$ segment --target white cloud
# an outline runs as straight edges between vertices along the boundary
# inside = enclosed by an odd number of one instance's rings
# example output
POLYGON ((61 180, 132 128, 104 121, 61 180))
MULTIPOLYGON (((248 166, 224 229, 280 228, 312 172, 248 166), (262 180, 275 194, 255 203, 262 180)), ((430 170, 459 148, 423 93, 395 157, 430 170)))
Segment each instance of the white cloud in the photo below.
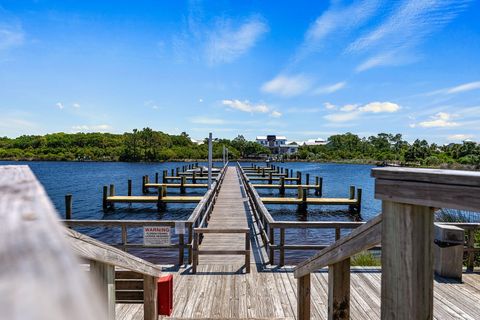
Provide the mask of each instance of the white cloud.
POLYGON ((332 6, 316 19, 314 23, 310 26, 305 35, 303 43, 301 46, 296 58, 297 60, 302 58, 309 53, 319 49, 322 45, 324 40, 330 35, 334 34, 338 36, 342 33, 353 30, 361 26, 373 16, 379 7, 381 1, 377 0, 368 0, 354 3, 348 6, 341 6, 338 1, 332 1, 332 6))
POLYGON ((335 113, 324 116, 325 119, 331 122, 344 122, 352 120, 360 116, 360 112, 356 111, 357 112, 343 113, 335 113))
POLYGON ((102 124, 98 125, 80 125, 72 126, 72 131, 75 132, 106 132, 111 130, 113 128, 109 125, 105 124, 102 124))
POLYGON ((81 107, 79 103, 74 103, 71 105, 75 108, 80 108, 81 107))
POLYGON ((346 112, 350 112, 356 110, 358 108, 358 104, 349 104, 342 106, 340 109, 340 111, 346 112))
POLYGON ((411 49, 416 46, 428 36, 448 23, 467 7, 469 0, 442 0, 438 1, 428 0, 417 0, 413 1, 404 1, 399 4, 385 20, 385 21, 372 30, 366 33, 357 39, 348 47, 347 52, 351 53, 356 52, 367 52, 373 55, 357 67, 357 71, 363 71, 377 66, 386 65, 395 65, 415 60, 411 49))
POLYGON ((390 102, 373 102, 360 106, 357 104, 347 104, 340 107, 337 107, 331 104, 327 104, 334 107, 329 110, 335 110, 337 109, 342 112, 331 113, 323 117, 330 122, 344 122, 356 119, 364 114, 368 113, 372 113, 376 114, 381 113, 389 113, 396 112, 400 110, 400 105, 390 102))
POLYGON ((281 113, 277 111, 272 111, 270 114, 271 117, 277 118, 282 116, 282 113, 281 113))
POLYGON ((389 113, 398 111, 401 107, 397 104, 389 102, 371 102, 360 108, 359 109, 360 111, 365 112, 379 113, 382 112, 389 112, 389 113))
POLYGON ((443 94, 447 95, 465 92, 471 91, 480 89, 480 81, 474 81, 476 82, 471 82, 462 84, 452 87, 442 89, 430 92, 425 95, 432 95, 443 94))
POLYGON ((344 81, 327 86, 321 87, 320 87, 314 90, 313 93, 316 94, 329 94, 337 91, 342 89, 346 86, 346 82, 344 81))
POLYGON ((270 108, 267 105, 263 104, 253 104, 248 101, 249 100, 241 101, 236 99, 234 100, 224 100, 223 99, 222 104, 232 109, 233 109, 245 112, 254 113, 266 113, 270 112, 270 108))
POLYGON ((451 141, 462 141, 474 138, 474 135, 468 134, 452 134, 454 135, 449 135, 448 138, 451 141))
MULTIPOLYGON (((16 24, 8 24, 2 23, 4 24, 0 24, 0 51, 8 50, 19 46, 23 45, 25 41, 25 35, 20 25, 16 24)), ((1 11, 1 6, 0 9, 1 11)))
POLYGON ((224 124, 227 122, 225 120, 218 118, 213 118, 201 116, 197 117, 195 117, 190 119, 190 122, 197 124, 213 125, 217 125, 224 124))
POLYGON ((337 108, 335 105, 328 102, 325 102, 324 104, 325 108, 329 110, 333 110, 337 108))
POLYGON ((450 114, 444 112, 440 112, 430 117, 430 120, 417 123, 421 127, 427 128, 442 127, 454 127, 460 125, 457 123, 450 120, 455 117, 450 114))
POLYGON ((208 32, 206 47, 205 49, 207 60, 210 64, 226 63, 231 62, 247 52, 249 50, 256 44, 263 34, 268 31, 268 27, 262 18, 255 16, 247 20, 237 27, 232 27, 232 20, 219 20, 215 28, 208 32))
POLYGON ((301 75, 289 76, 283 75, 279 75, 273 79, 267 82, 262 85, 261 90, 264 92, 276 94, 283 96, 292 96, 300 94, 308 90, 311 86, 311 80, 305 76, 300 74, 301 75))
POLYGON ((57 102, 55 105, 57 108, 61 110, 64 109, 64 105, 60 102, 57 102))

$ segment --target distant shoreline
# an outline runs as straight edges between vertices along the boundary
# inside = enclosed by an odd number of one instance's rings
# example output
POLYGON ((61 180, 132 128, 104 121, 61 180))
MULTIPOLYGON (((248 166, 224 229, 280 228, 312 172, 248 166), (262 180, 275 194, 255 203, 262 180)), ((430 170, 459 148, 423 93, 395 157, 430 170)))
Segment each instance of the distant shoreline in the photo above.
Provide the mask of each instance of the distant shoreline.
MULTIPOLYGON (((181 162, 207 162, 209 159, 173 159, 165 161, 156 161, 152 162, 140 161, 134 161, 94 160, 56 160, 34 159, 0 159, 0 162, 20 162, 18 163, 27 162, 62 162, 83 163, 81 162, 90 163, 158 163, 181 162)), ((383 162, 378 160, 354 159, 332 160, 327 161, 298 159, 299 160, 289 159, 282 161, 271 161, 270 164, 278 165, 284 163, 311 163, 334 164, 348 164, 367 165, 380 166, 383 162)), ((401 164, 400 167, 410 167, 429 168, 442 169, 465 170, 478 171, 480 168, 472 165, 464 165, 456 163, 450 164, 440 164, 436 166, 428 166, 412 163, 408 163, 406 164, 401 164)), ((230 162, 257 163, 265 163, 266 159, 235 159, 230 162)), ((213 162, 222 162, 222 159, 213 159, 213 162)))

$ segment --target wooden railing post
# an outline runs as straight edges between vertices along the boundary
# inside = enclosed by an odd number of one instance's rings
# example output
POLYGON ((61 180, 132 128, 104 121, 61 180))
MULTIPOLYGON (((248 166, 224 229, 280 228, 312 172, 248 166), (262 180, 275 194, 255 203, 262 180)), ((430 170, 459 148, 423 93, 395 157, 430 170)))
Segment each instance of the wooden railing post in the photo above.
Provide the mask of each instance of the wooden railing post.
POLYGON ((311 312, 310 313, 311 306, 310 279, 310 275, 309 273, 297 279, 297 320, 309 320, 311 312))
POLYGON ((329 266, 328 277, 328 320, 342 320, 350 319, 350 258, 348 258, 339 262, 329 266))
MULTIPOLYGON (((467 256, 467 271, 469 272, 473 272, 474 268, 475 256, 475 252, 473 251, 468 251, 467 256)), ((474 229, 470 229, 469 231, 468 229, 467 247, 468 249, 472 249, 474 248, 475 238, 475 231, 474 229)))
POLYGON ((280 248, 280 253, 279 262, 279 266, 284 266, 285 262, 285 246, 284 248, 285 242, 285 228, 280 228, 280 244, 279 242, 280 248))
POLYGON ((180 234, 178 235, 179 239, 179 266, 183 265, 184 263, 184 234, 180 234))
POLYGON ((245 234, 245 251, 246 249, 245 258, 245 267, 246 273, 250 273, 250 233, 247 231, 245 234))
POLYGON ((382 226, 382 272, 381 309, 382 319, 433 319, 433 242, 434 218, 433 209, 429 207, 393 202, 384 200, 382 204, 383 219, 382 226))
POLYGON ((269 238, 270 242, 269 247, 269 259, 270 265, 273 265, 274 263, 274 258, 275 252, 273 247, 272 247, 275 243, 274 236, 275 238, 275 235, 274 228, 269 225, 269 238))
POLYGON ((194 273, 195 274, 197 270, 198 260, 199 234, 196 232, 194 232, 194 236, 193 251, 193 256, 192 269, 192 273, 194 273))
POLYGON ((107 307, 108 313, 108 320, 115 320, 115 266, 107 264, 97 261, 91 260, 90 263, 90 272, 94 281, 98 284, 97 287, 99 290, 104 303, 107 307))
POLYGON ((147 275, 144 275, 144 320, 158 320, 158 304, 157 302, 158 298, 158 279, 159 278, 147 275))

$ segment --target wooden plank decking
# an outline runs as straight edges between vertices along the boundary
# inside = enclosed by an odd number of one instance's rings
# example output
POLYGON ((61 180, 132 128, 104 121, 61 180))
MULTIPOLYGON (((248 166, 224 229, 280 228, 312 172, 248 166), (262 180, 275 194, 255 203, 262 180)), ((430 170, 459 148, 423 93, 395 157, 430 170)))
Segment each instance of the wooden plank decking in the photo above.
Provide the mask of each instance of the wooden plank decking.
MULTIPOLYGON (((174 309, 170 319, 297 319, 297 283, 291 266, 279 268, 268 265, 267 253, 261 240, 242 186, 238 179, 236 168, 229 166, 207 228, 242 228, 250 226, 251 234, 251 273, 245 274, 241 268, 244 262, 244 256, 213 256, 201 255, 196 274, 190 274, 190 265, 171 272, 174 276, 174 309)), ((475 272, 463 274, 463 283, 437 277, 434 284, 434 319, 480 319, 480 269, 475 272)), ((351 319, 380 319, 380 303, 381 269, 377 267, 370 268, 352 267, 351 280, 351 319)), ((312 319, 327 319, 328 299, 328 269, 323 269, 311 275, 312 319)), ((221 249, 232 250, 244 248, 244 234, 206 234, 200 249, 221 249)), ((143 320, 143 304, 116 304, 117 320, 143 320)))
MULTIPOLYGON (((228 167, 209 221, 207 228, 216 229, 231 229, 248 228, 247 217, 248 200, 242 192, 239 178, 236 167, 228 167)), ((206 233, 202 242, 199 248, 201 250, 245 250, 245 235, 241 233, 225 234, 206 233)), ((199 260, 199 265, 222 264, 226 264, 240 267, 244 265, 245 259, 243 255, 200 255, 199 260)))
MULTIPOLYGON (((296 280, 290 267, 260 270, 253 268, 251 274, 237 273, 237 266, 212 264, 199 266, 197 275, 191 275, 183 268, 174 274, 174 311, 170 319, 296 319, 297 303, 296 280)), ((434 291, 434 319, 442 320, 449 319, 480 319, 480 273, 464 273, 462 283, 436 277, 434 291)), ((367 268, 353 267, 351 277, 351 319, 380 319, 380 296, 381 270, 377 268, 367 268)), ((312 275, 312 319, 327 319, 327 289, 328 271, 324 269, 312 275)), ((128 320, 143 320, 143 305, 117 304, 117 319, 128 320)))

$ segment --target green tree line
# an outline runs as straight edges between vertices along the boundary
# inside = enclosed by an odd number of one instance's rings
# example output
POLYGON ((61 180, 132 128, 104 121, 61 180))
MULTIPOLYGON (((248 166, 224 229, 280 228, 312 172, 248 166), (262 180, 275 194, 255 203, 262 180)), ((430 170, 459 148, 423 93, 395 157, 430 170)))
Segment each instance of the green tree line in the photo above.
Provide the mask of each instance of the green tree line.
MULTIPOLYGON (((206 159, 208 155, 208 146, 206 138, 202 144, 194 143, 185 131, 179 135, 171 135, 147 128, 122 134, 100 133, 58 133, 43 135, 26 135, 15 138, 0 137, 0 160, 55 160, 78 161, 162 161, 192 159, 206 159)), ((480 166, 480 145, 470 141, 445 145, 439 145, 418 139, 411 143, 404 140, 401 134, 393 134, 381 133, 377 135, 363 138, 351 133, 330 136, 326 145, 308 146, 301 146, 297 154, 290 155, 290 159, 296 159, 312 161, 347 161, 362 162, 383 161, 428 166, 435 166, 455 164, 480 166)), ((222 158, 223 145, 228 148, 231 159, 252 158, 269 155, 270 151, 256 142, 246 140, 240 135, 234 139, 215 139, 213 145, 213 156, 217 159, 222 158)))
MULTIPOLYGON (((192 159, 206 159, 208 155, 208 144, 206 139, 200 144, 194 143, 185 132, 179 135, 170 135, 159 131, 155 131, 150 128, 139 130, 135 129, 131 132, 122 134, 98 133, 76 133, 72 134, 62 133, 56 133, 44 135, 26 135, 15 138, 0 137, 0 160, 41 160, 64 161, 143 161, 147 162, 192 159)), ((242 135, 234 139, 215 139, 213 145, 213 158, 222 159, 223 146, 228 147, 231 158, 250 157, 255 157, 270 153, 268 149, 252 141, 247 141, 242 135)))
POLYGON ((417 139, 413 143, 409 143, 403 139, 401 134, 394 134, 381 133, 377 135, 363 138, 351 133, 330 136, 326 145, 308 146, 301 146, 296 157, 300 159, 315 161, 336 161, 355 160, 359 162, 380 161, 427 166, 436 166, 457 164, 475 166, 480 166, 480 145, 471 141, 465 141, 462 143, 454 143, 443 145, 431 144, 424 140, 417 139))

